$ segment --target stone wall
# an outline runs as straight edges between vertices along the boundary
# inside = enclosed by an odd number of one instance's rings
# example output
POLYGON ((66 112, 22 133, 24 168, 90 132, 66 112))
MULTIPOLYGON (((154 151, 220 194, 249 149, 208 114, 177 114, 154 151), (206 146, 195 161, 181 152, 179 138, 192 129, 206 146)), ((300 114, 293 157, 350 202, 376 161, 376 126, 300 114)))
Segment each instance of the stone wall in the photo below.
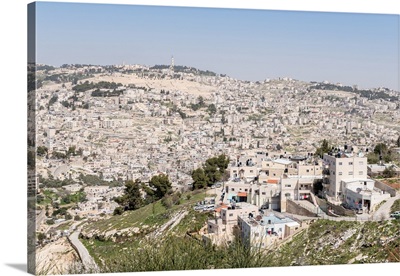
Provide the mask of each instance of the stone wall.
POLYGON ((298 204, 291 200, 287 200, 286 203, 286 212, 298 215, 311 217, 315 217, 317 216, 315 213, 308 210, 302 206, 298 205, 298 204))
POLYGON ((392 197, 396 196, 396 190, 387 185, 380 181, 376 180, 375 181, 375 187, 376 187, 381 190, 385 192, 385 193, 389 193, 391 196, 392 197))

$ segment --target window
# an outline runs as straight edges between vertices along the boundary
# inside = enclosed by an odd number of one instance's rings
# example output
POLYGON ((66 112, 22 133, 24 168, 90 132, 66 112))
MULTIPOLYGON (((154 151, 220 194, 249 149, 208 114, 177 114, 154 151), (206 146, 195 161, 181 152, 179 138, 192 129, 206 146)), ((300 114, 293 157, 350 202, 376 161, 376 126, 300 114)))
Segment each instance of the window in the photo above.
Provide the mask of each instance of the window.
POLYGON ((266 195, 266 193, 264 192, 262 192, 262 195, 266 195))
POLYGON ((351 171, 347 174, 352 175, 353 175, 353 172, 351 171))
POLYGON ((229 217, 232 217, 233 215, 233 213, 229 214, 229 217))
POLYGON ((253 173, 253 170, 250 170, 250 173, 253 173))
POLYGON ((353 165, 353 162, 349 162, 349 165, 353 165))
POLYGON ((359 175, 363 175, 363 171, 359 171, 359 175))
POLYGON ((342 175, 344 173, 340 172, 339 171, 338 175, 342 175))
POLYGON ((342 162, 339 162, 339 165, 342 165, 342 162))
POLYGON ((231 188, 231 191, 234 191, 234 188, 231 188))
POLYGON ((249 191, 247 190, 249 189, 245 189, 245 192, 249 191))
POLYGON ((221 230, 224 232, 227 230, 224 228, 221 230))
POLYGON ((291 185, 290 184, 286 184, 285 187, 291 187, 291 185))
POLYGON ((306 171, 307 173, 311 171, 309 170, 308 168, 306 171))

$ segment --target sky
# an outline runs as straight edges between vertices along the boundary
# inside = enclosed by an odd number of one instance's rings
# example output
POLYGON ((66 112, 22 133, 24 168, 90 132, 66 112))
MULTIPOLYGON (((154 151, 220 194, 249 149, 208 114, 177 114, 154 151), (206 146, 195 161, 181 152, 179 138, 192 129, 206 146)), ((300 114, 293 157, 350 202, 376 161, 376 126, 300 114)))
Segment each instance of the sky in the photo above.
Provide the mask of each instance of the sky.
MULTIPOLYGON (((0 227, 0 234, 3 248, 10 248, 14 250, 0 250, 0 275, 26 275, 26 231, 27 227, 26 214, 26 141, 27 118, 26 75, 26 48, 27 16, 26 5, 33 0, 0 1, 0 20, 2 28, 2 49, 0 53, 2 64, 0 71, 3 81, 2 86, 5 95, 0 102, 1 124, 4 135, 1 135, 0 142, 4 146, 2 153, 5 158, 1 158, 3 194, 12 196, 3 196, 1 203, 4 210, 9 210, 12 205, 12 212, 2 212, 3 221, 12 222, 12 227, 0 227)), ((400 14, 398 0, 283 0, 256 0, 250 1, 236 0, 114 0, 116 2, 166 5, 164 4, 206 6, 252 7, 270 9, 315 10, 380 13, 388 14, 395 13, 400 14)), ((225 275, 234 276, 246 273, 253 274, 268 273, 284 275, 293 274, 300 276, 340 275, 357 274, 388 274, 398 271, 400 263, 384 263, 386 264, 343 265, 294 267, 254 268, 227 270, 210 270, 206 272, 208 276, 225 275)), ((75 60, 66 59, 68 47, 62 46, 69 41, 64 38, 58 42, 52 44, 65 54, 59 56, 59 61, 52 57, 43 55, 46 51, 51 54, 50 48, 43 43, 39 43, 41 60, 47 59, 49 63, 71 63, 75 60)), ((72 24, 75 19, 73 13, 61 21, 60 12, 54 14, 49 24, 64 26, 72 24)), ((185 60, 175 52, 170 54, 169 51, 160 57, 165 63, 169 62, 170 55, 174 54, 177 64, 195 63, 194 60, 185 60)), ((186 276, 188 271, 171 271, 169 272, 155 272, 151 275, 174 276, 179 275, 186 276)), ((137 276, 146 274, 136 273, 101 274, 105 276, 128 275, 137 276)), ((219 65, 208 58, 207 67, 219 65)), ((87 2, 108 2, 105 0, 83 0, 87 2)), ((191 275, 201 275, 205 272, 191 271, 191 275)), ((260 78, 272 73, 265 70, 260 78)), ((200 58, 196 62, 200 65, 204 64, 200 58)), ((319 71, 312 72, 312 77, 316 76, 319 71)), ((46 41, 51 41, 51 36, 47 35, 46 41)), ((141 57, 131 55, 133 60, 141 57)), ((222 68, 226 73, 230 68, 222 68)), ((332 75, 325 78, 333 79, 332 75)), ((344 76, 338 76, 342 81, 344 76)), ((349 82, 354 82, 355 76, 349 82)), ((61 0, 65 2, 74 0, 61 0)), ((84 59, 84 55, 78 59, 84 59)), ((57 39, 58 35, 53 34, 57 39)))
POLYGON ((38 2, 36 16, 37 62, 57 66, 64 64, 78 63, 107 65, 112 64, 141 64, 151 66, 157 64, 170 64, 172 55, 176 65, 192 66, 204 70, 209 70, 243 80, 255 81, 280 77, 287 77, 307 81, 322 81, 339 82, 346 85, 358 85, 362 88, 386 87, 399 91, 399 46, 400 24, 398 15, 324 12, 278 11, 242 9, 170 7, 150 6, 38 2))

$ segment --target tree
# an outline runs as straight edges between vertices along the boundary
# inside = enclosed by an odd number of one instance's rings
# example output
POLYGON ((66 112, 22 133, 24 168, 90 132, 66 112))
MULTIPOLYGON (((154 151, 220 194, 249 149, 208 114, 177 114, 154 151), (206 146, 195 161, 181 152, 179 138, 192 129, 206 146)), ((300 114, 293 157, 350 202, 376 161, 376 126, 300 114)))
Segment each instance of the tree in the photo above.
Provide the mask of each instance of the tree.
POLYGON ((218 156, 207 159, 203 167, 204 172, 208 179, 207 185, 211 186, 216 182, 221 180, 229 164, 229 159, 225 154, 224 156, 223 154, 218 156))
POLYGON ((172 185, 168 178, 168 176, 164 174, 160 174, 152 177, 149 183, 149 186, 154 190, 154 194, 155 198, 160 199, 170 191, 172 185))
POLYGON ((42 244, 44 240, 46 237, 46 235, 44 233, 40 232, 39 232, 37 237, 40 244, 42 244))
POLYGON ((208 178, 203 169, 201 168, 197 168, 199 169, 193 170, 191 175, 194 182, 193 183, 193 189, 199 189, 207 187, 208 183, 208 178))
POLYGON ((379 155, 383 155, 382 156, 387 154, 388 150, 388 148, 386 144, 382 143, 378 143, 375 147, 374 149, 374 153, 379 155))
POLYGON ((387 178, 391 178, 395 176, 396 174, 396 173, 393 167, 392 166, 390 167, 386 167, 384 171, 383 172, 383 177, 387 178))
POLYGON ((114 210, 113 215, 121 215, 123 212, 123 208, 119 207, 116 207, 114 210))
POLYGON ((129 180, 125 182, 125 189, 124 193, 125 194, 120 197, 115 199, 115 201, 126 209, 129 210, 134 210, 139 208, 143 206, 143 199, 141 194, 140 187, 142 183, 138 180, 132 181, 133 180, 129 180))
POLYGON ((51 99, 49 101, 48 107, 49 105, 49 107, 55 103, 56 101, 57 103, 58 97, 57 95, 53 95, 51 99))
POLYGON ((74 155, 75 155, 76 147, 77 146, 70 146, 68 149, 67 156, 74 155))
POLYGON ((396 142, 397 147, 400 147, 400 136, 399 136, 396 142))
POLYGON ((215 114, 217 111, 216 106, 214 104, 210 104, 207 109, 207 111, 211 114, 215 114))
POLYGON ((315 155, 317 155, 321 157, 322 158, 324 154, 324 153, 328 153, 331 147, 330 148, 329 142, 325 139, 321 142, 321 146, 316 150, 315 155))
POLYGON ((44 146, 39 146, 37 149, 37 155, 41 156, 45 156, 48 152, 48 148, 44 146))

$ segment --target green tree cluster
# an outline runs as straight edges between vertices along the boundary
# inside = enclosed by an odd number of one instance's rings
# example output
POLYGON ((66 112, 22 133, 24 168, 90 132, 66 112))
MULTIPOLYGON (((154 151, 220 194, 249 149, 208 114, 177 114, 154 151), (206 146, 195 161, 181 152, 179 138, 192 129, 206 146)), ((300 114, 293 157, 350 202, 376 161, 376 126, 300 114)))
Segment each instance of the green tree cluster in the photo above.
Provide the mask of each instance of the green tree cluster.
POLYGON ((370 164, 375 164, 381 161, 385 162, 386 163, 393 161, 393 157, 392 152, 388 146, 384 143, 379 143, 375 145, 373 152, 370 152, 367 156, 369 165, 370 164))
POLYGON ((124 195, 115 199, 116 202, 122 206, 127 210, 134 210, 139 208, 143 206, 143 200, 142 198, 140 189, 141 183, 139 180, 131 181, 133 180, 127 180, 125 184, 125 188, 124 195))
POLYGON ((205 163, 203 164, 202 168, 199 168, 193 171, 191 175, 193 180, 193 188, 196 189, 204 188, 210 186, 223 179, 226 170, 229 164, 229 158, 223 154, 218 156, 207 159, 205 163))
POLYGON ((114 199, 121 206, 114 210, 114 215, 120 215, 123 211, 128 210, 133 210, 138 209, 145 205, 153 202, 156 200, 163 199, 166 205, 168 200, 172 202, 171 204, 177 204, 176 197, 173 196, 169 199, 164 200, 164 196, 171 194, 171 188, 172 184, 169 180, 167 175, 161 174, 152 177, 150 181, 148 186, 143 183, 138 179, 134 181, 130 180, 125 182, 125 189, 124 194, 120 197, 114 199))
POLYGON ((205 99, 201 96, 199 96, 197 100, 197 103, 196 104, 192 104, 191 106, 192 110, 196 111, 206 106, 204 100, 205 99))
POLYGON ((153 192, 152 194, 149 194, 157 199, 162 199, 166 194, 170 192, 172 183, 169 181, 168 176, 164 174, 160 174, 160 175, 153 176, 149 182, 149 186, 152 188, 153 192))

